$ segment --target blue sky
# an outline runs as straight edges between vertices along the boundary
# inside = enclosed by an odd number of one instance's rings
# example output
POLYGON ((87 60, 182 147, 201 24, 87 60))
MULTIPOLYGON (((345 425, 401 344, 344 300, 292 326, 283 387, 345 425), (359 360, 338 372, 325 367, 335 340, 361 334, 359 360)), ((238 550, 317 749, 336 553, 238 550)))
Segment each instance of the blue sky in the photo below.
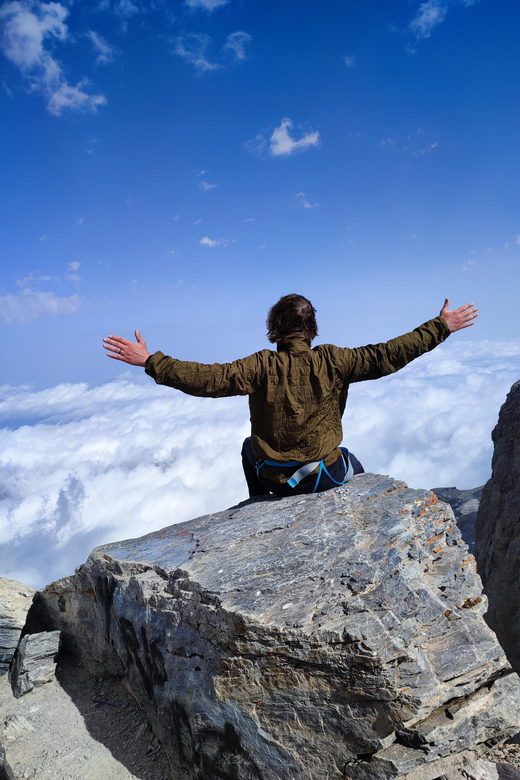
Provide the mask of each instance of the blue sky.
POLYGON ((1 234, 0 316, 6 333, 0 358, 10 383, 29 382, 40 388, 61 381, 104 381, 119 369, 100 360, 99 341, 109 331, 125 335, 138 326, 152 348, 199 360, 228 360, 265 346, 264 323, 267 307, 281 295, 294 290, 310 296, 319 311, 322 339, 348 345, 385 340, 436 314, 446 294, 458 305, 474 299, 482 313, 477 327, 463 338, 510 337, 520 258, 518 203, 518 58, 513 6, 501 3, 428 0, 424 2, 251 3, 247 0, 172 2, 97 1, 78 3, 5 2, 2 8, 1 234))
MULTIPOLYGON (((358 449, 363 444, 361 418, 370 410, 381 427, 381 458, 371 444, 365 454, 379 470, 402 469, 404 478, 422 481, 423 487, 461 480, 469 488, 487 477, 490 455, 489 432, 508 387, 518 375, 517 295, 520 263, 518 54, 516 5, 486 0, 387 0, 255 3, 248 0, 89 0, 73 3, 9 0, 0 7, 0 257, 0 313, 5 452, 4 492, 22 484, 19 443, 13 455, 11 434, 45 454, 69 420, 47 406, 71 395, 98 400, 99 410, 87 402, 82 419, 96 420, 118 387, 151 381, 106 358, 100 343, 110 333, 130 337, 138 326, 150 349, 205 362, 231 360, 267 346, 264 323, 268 307, 284 294, 295 291, 310 297, 318 311, 319 341, 351 346, 392 338, 437 315, 446 295, 455 306, 474 300, 481 312, 477 325, 451 338, 442 358, 475 374, 473 383, 448 370, 445 389, 430 406, 433 416, 423 429, 428 441, 438 431, 438 456, 417 467, 419 437, 412 448, 401 440, 397 455, 391 451, 399 409, 378 416, 361 390, 352 432, 358 449), (457 438, 472 428, 481 432, 473 471, 443 468, 457 438), (449 434, 438 430, 441 414, 454 426, 460 386, 478 418, 449 434), (483 386, 490 399, 485 411, 479 404, 483 386), (12 404, 30 393, 31 404, 12 404)), ((72 529, 83 527, 80 505, 64 501, 79 474, 62 462, 53 476, 35 469, 42 499, 38 510, 15 498, 8 508, 10 528, 17 522, 29 529, 44 519, 50 529, 66 504, 72 529)), ((248 412, 236 405, 236 424, 223 456, 231 457, 248 412)), ((99 428, 93 423, 80 433, 98 448, 99 428)), ((389 398, 407 398, 417 384, 412 371, 405 391, 389 398)), ((201 413, 207 431, 225 412, 216 404, 212 423, 201 413)), ((193 511, 214 510, 210 493, 193 511)), ((127 429, 113 429, 111 435, 126 442, 127 429)), ((414 414, 414 430, 420 430, 419 407, 414 414)))

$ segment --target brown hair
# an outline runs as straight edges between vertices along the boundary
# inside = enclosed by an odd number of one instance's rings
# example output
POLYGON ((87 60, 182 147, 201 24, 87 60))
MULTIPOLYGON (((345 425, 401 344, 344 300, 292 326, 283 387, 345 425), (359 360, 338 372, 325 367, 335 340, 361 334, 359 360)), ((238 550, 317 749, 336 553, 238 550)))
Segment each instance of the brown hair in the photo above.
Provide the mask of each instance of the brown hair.
POLYGON ((290 341, 296 337, 303 336, 309 345, 318 334, 317 324, 315 315, 316 311, 309 300, 299 294, 291 294, 282 297, 269 311, 266 323, 268 340, 272 343, 290 341))

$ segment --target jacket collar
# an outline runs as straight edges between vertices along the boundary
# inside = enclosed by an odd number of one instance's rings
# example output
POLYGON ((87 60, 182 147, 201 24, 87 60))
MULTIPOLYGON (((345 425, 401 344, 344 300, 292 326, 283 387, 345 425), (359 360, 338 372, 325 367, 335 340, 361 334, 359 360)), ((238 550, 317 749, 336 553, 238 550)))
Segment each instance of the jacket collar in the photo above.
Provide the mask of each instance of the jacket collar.
POLYGON ((299 336, 294 338, 287 342, 277 343, 277 352, 288 352, 292 354, 299 354, 310 351, 310 347, 309 347, 307 342, 303 336, 299 336))

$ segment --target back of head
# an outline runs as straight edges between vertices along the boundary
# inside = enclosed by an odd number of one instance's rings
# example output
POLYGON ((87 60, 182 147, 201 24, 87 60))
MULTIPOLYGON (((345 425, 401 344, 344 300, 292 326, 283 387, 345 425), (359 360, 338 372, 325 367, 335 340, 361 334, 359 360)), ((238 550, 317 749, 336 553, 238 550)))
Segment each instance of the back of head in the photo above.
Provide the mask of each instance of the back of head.
POLYGON ((268 339, 272 343, 282 343, 303 337, 309 345, 318 334, 316 318, 316 311, 309 300, 299 294, 291 294, 282 297, 269 311, 266 323, 268 339))

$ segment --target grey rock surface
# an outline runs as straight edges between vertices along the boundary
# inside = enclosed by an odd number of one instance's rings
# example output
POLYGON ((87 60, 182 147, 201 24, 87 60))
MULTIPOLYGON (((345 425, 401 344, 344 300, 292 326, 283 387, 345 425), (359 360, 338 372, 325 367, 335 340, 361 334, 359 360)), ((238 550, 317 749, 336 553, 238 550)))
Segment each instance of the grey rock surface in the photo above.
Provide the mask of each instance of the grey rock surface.
POLYGON ((51 682, 54 678, 56 665, 55 658, 60 648, 60 631, 55 631, 27 634, 20 640, 9 669, 9 679, 14 694, 17 698, 30 691, 36 686, 51 682))
POLYGON ((19 582, 2 577, 0 577, 0 676, 7 673, 25 623, 27 614, 32 602, 34 591, 27 586, 19 582))
POLYGON ((483 486, 471 489, 461 490, 454 487, 432 488, 432 490, 440 501, 447 503, 452 507, 462 538, 467 545, 470 553, 474 555, 475 549, 475 527, 477 514, 482 495, 483 486))
POLYGON ((54 583, 38 594, 29 617, 32 624, 62 630, 64 645, 91 669, 123 677, 147 710, 153 729, 166 749, 175 780, 307 780, 408 778, 412 780, 432 780, 462 761, 487 750, 487 745, 519 731, 520 682, 482 616, 486 606, 474 560, 461 538, 451 509, 426 490, 414 490, 388 477, 364 473, 345 486, 320 494, 283 499, 257 500, 138 538, 97 548, 73 577, 54 583))
POLYGON ((515 768, 503 763, 495 763, 481 759, 479 759, 442 776, 437 780, 520 780, 520 773, 515 768))
POLYGON ((489 607, 486 619, 497 635, 513 668, 520 671, 520 442, 520 381, 513 385, 500 412, 498 422, 493 432, 494 450, 492 462, 492 477, 485 485, 477 517, 475 554, 479 570, 489 602, 489 607))

